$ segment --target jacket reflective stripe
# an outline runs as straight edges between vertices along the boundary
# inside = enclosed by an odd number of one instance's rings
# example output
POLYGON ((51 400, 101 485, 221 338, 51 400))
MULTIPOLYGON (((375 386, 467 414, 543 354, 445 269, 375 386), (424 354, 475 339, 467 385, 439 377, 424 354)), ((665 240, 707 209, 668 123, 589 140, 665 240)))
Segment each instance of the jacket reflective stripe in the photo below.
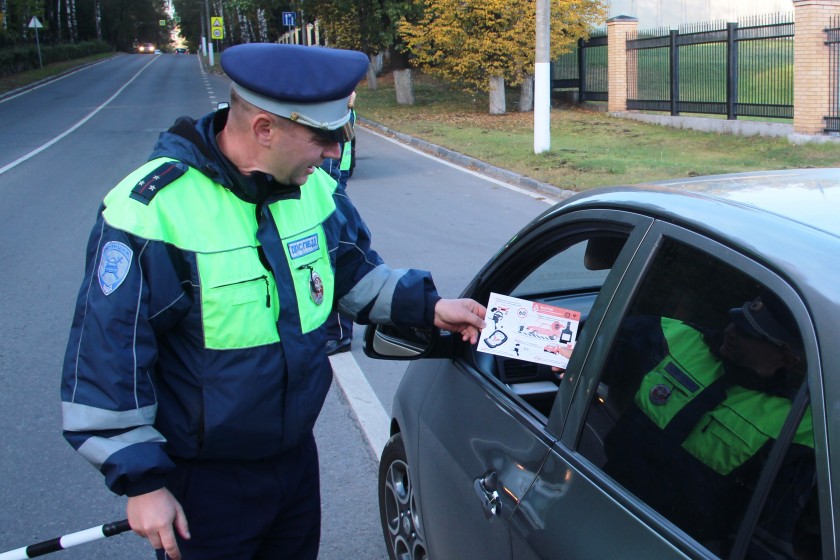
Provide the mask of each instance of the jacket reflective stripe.
POLYGON ((69 431, 81 431, 111 429, 120 429, 153 423, 157 410, 157 404, 135 409, 123 411, 115 411, 69 402, 62 402, 63 429, 69 431))
POLYGON ((93 436, 87 439, 77 450, 98 469, 104 464, 111 455, 125 448, 138 443, 166 443, 165 438, 151 426, 142 426, 128 432, 108 438, 93 436))
POLYGON ((340 300, 340 309, 354 317, 363 309, 375 301, 369 315, 369 320, 374 323, 393 324, 391 317, 392 301, 397 285, 402 277, 407 273, 408 269, 399 269, 393 270, 384 264, 378 266, 363 277, 346 296, 340 300))

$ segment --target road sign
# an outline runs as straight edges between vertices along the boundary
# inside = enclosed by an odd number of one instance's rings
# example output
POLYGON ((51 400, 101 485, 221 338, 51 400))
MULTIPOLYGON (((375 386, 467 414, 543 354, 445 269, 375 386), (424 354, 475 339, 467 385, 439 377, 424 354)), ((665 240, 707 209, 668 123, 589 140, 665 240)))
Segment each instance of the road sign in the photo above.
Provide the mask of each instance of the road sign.
POLYGON ((36 16, 33 16, 30 21, 28 25, 28 28, 32 28, 36 29, 43 28, 43 26, 36 16))
POLYGON ((210 33, 211 39, 218 40, 223 39, 224 35, 223 18, 215 16, 210 18, 211 20, 211 31, 210 33))
POLYGON ((161 19, 160 21, 159 19, 159 26, 161 27, 165 27, 166 25, 166 21, 165 19, 161 19))
POLYGON ((296 24, 296 12, 282 12, 282 25, 289 27, 294 27, 296 24))

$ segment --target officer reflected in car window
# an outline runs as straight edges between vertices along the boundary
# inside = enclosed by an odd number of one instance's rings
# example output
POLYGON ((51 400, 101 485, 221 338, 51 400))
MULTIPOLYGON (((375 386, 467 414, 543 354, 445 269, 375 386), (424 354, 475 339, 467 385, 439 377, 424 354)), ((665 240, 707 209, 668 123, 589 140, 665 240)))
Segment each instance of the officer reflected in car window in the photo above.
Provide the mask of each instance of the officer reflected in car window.
MULTIPOLYGON (((793 398, 804 381, 804 356, 799 332, 790 311, 773 293, 763 290, 761 295, 729 310, 729 324, 721 330, 699 327, 678 319, 654 316, 630 316, 623 323, 606 370, 621 373, 610 387, 613 410, 620 415, 604 441, 604 471, 664 516, 712 550, 723 554, 729 549, 769 453, 791 410, 793 398)), ((760 517, 756 534, 763 534, 767 538, 753 540, 748 557, 762 558, 770 548, 777 557, 792 557, 799 520, 814 486, 813 430, 809 409, 798 427, 760 517)))

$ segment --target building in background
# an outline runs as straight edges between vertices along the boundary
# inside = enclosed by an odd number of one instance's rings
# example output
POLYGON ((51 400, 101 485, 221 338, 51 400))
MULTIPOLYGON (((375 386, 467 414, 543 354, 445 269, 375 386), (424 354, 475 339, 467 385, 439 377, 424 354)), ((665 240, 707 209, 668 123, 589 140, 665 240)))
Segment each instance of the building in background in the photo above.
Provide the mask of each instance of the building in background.
POLYGON ((663 27, 676 28, 682 24, 722 20, 733 21, 751 16, 793 11, 793 0, 605 0, 609 7, 609 18, 622 15, 636 17, 639 21, 639 29, 663 27))

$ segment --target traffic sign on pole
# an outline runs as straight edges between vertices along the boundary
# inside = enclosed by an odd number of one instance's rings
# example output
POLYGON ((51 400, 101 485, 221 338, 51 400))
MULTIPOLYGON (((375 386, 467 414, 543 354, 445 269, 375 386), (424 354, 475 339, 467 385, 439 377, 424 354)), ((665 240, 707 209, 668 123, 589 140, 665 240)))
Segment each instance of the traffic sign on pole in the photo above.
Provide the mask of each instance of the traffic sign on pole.
POLYGON ((210 33, 211 39, 220 40, 224 38, 223 17, 214 16, 210 18, 211 20, 211 31, 210 33))
POLYGON ((282 24, 287 27, 294 27, 296 24, 296 12, 282 12, 282 24))
POLYGON ((39 39, 38 34, 38 29, 43 27, 43 26, 36 16, 32 16, 32 17, 28 25, 29 28, 35 29, 36 43, 38 53, 39 61, 39 67, 43 68, 39 39))

